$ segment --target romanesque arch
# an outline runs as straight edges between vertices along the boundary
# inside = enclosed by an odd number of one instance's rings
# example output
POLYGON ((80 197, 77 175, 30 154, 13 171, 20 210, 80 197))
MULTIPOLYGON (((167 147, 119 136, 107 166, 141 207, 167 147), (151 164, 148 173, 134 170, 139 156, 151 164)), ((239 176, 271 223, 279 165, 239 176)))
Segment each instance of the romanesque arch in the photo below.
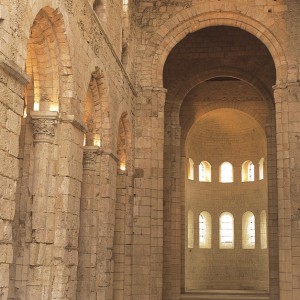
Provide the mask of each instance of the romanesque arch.
MULTIPOLYGON (((17 297, 40 298, 44 295, 50 299, 53 293, 57 293, 57 284, 55 280, 54 269, 59 267, 68 268, 63 262, 58 266, 54 266, 54 247, 60 247, 59 243, 68 243, 63 237, 58 243, 57 237, 58 233, 57 228, 62 228, 56 218, 61 212, 57 211, 57 190, 61 185, 63 174, 53 168, 53 161, 58 160, 60 155, 59 147, 60 141, 57 135, 57 128, 64 126, 59 124, 58 112, 70 112, 71 97, 68 91, 72 83, 71 63, 68 51, 68 47, 63 18, 59 11, 46 6, 38 12, 31 27, 27 50, 26 71, 32 79, 25 91, 25 106, 20 139, 20 156, 18 188, 16 200, 16 210, 13 230, 15 238, 14 251, 14 263, 11 269, 14 284, 11 285, 11 293, 17 297), (16 276, 20 267, 23 269, 22 276, 16 276)), ((65 258, 66 253, 62 250, 61 255, 65 258)))

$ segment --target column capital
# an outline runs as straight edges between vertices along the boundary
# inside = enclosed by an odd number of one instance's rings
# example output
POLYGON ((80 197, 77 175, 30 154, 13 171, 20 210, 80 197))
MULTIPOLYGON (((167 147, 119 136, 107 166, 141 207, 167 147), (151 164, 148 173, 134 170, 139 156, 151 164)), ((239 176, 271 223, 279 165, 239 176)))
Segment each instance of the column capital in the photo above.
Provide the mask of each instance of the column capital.
POLYGON ((58 121, 58 112, 40 111, 32 111, 30 114, 31 118, 31 122, 33 126, 33 132, 34 142, 36 143, 40 142, 53 143, 56 132, 57 125, 58 121))
POLYGON ((95 164, 98 156, 101 155, 102 155, 103 152, 101 148, 97 146, 84 146, 83 151, 83 169, 88 170, 95 170, 95 164))

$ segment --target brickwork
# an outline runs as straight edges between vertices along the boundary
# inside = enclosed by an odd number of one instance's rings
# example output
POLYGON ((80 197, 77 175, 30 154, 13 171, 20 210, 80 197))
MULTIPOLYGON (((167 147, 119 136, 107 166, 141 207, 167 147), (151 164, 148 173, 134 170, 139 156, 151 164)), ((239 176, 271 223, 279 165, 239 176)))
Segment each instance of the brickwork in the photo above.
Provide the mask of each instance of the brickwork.
MULTIPOLYGON (((186 194, 187 190, 185 169, 190 135, 199 120, 219 109, 233 109, 251 117, 264 130, 267 173, 264 193, 268 192, 266 207, 268 223, 268 255, 263 257, 257 251, 254 258, 268 263, 270 300, 300 300, 299 261, 299 135, 300 31, 300 5, 298 0, 131 0, 125 8, 121 0, 2 0, 0 6, 0 299, 96 299, 169 300, 180 299, 190 278, 185 243, 186 194)), ((266 279, 260 274, 259 282, 252 285, 256 288, 265 288, 266 279)))

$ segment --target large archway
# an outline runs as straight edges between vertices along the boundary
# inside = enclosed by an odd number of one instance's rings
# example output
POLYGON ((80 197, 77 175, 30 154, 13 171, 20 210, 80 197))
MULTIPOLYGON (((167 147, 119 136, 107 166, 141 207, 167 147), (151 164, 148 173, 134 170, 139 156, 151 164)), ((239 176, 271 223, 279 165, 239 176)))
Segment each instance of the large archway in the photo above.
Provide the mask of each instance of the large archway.
MULTIPOLYGON (((275 109, 272 94, 272 87, 276 82, 276 71, 274 61, 269 51, 263 43, 250 33, 235 27, 225 26, 211 26, 188 35, 177 44, 170 53, 164 66, 164 87, 168 90, 165 109, 164 208, 164 299, 174 299, 180 295, 192 290, 197 291, 203 289, 217 289, 270 290, 271 299, 278 299, 278 243, 277 230, 278 226, 277 213, 277 196, 276 181, 274 176, 266 176, 268 183, 263 193, 267 199, 264 209, 256 207, 252 209, 269 211, 268 224, 276 224, 269 236, 269 250, 265 263, 265 267, 272 276, 266 277, 257 284, 242 284, 234 286, 213 284, 205 286, 199 283, 201 277, 195 278, 195 269, 189 269, 188 265, 192 263, 196 267, 197 255, 188 263, 189 250, 186 241, 188 231, 189 199, 188 186, 186 176, 186 162, 189 157, 187 149, 196 145, 201 153, 201 142, 197 143, 195 138, 190 139, 191 131, 196 137, 195 128, 199 131, 203 128, 200 121, 206 114, 210 115, 217 110, 220 114, 226 116, 226 111, 241 111, 244 116, 248 115, 264 131, 266 152, 257 155, 266 156, 267 174, 276 174, 275 109), (200 284, 189 285, 193 279, 200 284)), ((219 236, 215 234, 219 218, 214 214, 212 219, 214 236, 212 247, 221 255, 231 250, 222 250, 218 244, 219 236)), ((219 141, 215 138, 217 133, 210 124, 204 131, 211 129, 208 138, 212 148, 218 149, 219 141)), ((194 162, 195 168, 209 159, 203 157, 194 162)), ((211 167, 214 172, 212 179, 219 181, 216 174, 218 169, 214 163, 211 167)), ((239 243, 237 247, 242 249, 241 228, 238 234, 239 243)), ((237 144, 243 145, 242 137, 236 137, 237 144)), ((197 212, 198 216, 194 214, 194 225, 198 220, 201 211, 197 212)), ((239 212, 239 227, 242 226, 242 212, 239 212)), ((235 270, 235 274, 246 272, 244 268, 235 270)), ((208 264, 208 268, 218 269, 213 264, 208 264)), ((239 193, 237 188, 228 193, 239 193)), ((256 141, 247 148, 256 147, 256 141)), ((197 198, 202 193, 196 189, 197 198)), ((220 269, 221 276, 227 276, 220 269)), ((233 146, 233 142, 228 139, 228 143, 233 146)), ((259 160, 255 156, 252 160, 259 160)), ((202 210, 207 212, 207 207, 202 210)), ((206 258, 202 256, 199 260, 206 258)), ((226 127, 225 123, 221 125, 226 127)), ((215 185, 212 190, 216 189, 215 185)))

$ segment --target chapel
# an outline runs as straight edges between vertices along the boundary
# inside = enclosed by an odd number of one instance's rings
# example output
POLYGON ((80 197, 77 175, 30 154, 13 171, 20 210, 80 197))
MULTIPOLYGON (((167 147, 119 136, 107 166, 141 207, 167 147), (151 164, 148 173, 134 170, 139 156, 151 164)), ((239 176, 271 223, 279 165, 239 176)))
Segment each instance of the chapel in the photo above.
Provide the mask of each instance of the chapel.
POLYGON ((0 300, 300 300, 300 0, 0 0, 0 300))

